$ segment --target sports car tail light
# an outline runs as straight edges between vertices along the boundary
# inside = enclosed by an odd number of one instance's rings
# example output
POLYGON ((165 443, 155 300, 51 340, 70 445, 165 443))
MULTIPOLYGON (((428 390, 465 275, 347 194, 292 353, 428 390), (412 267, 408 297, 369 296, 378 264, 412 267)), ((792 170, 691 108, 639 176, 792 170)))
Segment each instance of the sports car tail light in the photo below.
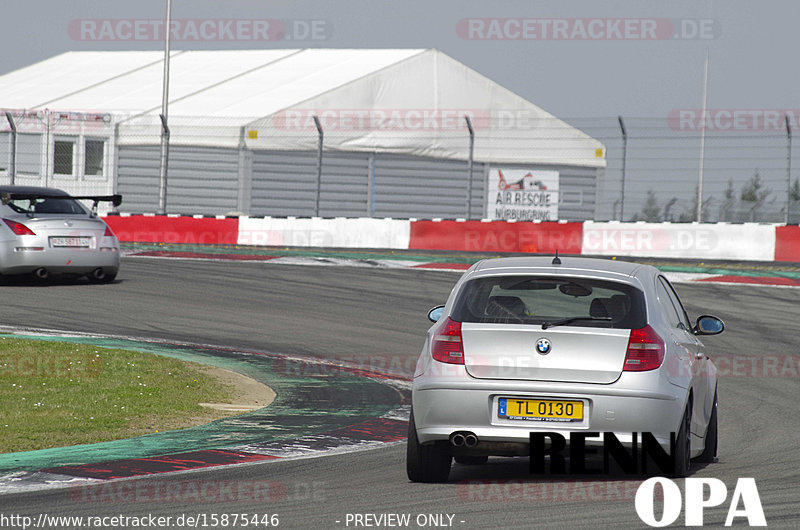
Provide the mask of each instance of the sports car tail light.
POLYGON ((451 364, 464 364, 464 357, 461 330, 461 323, 452 320, 448 317, 444 321, 434 332, 431 350, 433 358, 438 361, 451 364))
POLYGON ((631 330, 623 371, 647 371, 656 369, 660 367, 663 361, 665 354, 665 344, 662 338, 648 325, 644 327, 631 330))
POLYGON ((110 237, 114 237, 115 235, 108 225, 106 225, 104 236, 110 237))
POLYGON ((26 226, 22 224, 15 221, 3 218, 3 220, 7 226, 11 229, 14 234, 19 235, 35 235, 35 233, 26 226))

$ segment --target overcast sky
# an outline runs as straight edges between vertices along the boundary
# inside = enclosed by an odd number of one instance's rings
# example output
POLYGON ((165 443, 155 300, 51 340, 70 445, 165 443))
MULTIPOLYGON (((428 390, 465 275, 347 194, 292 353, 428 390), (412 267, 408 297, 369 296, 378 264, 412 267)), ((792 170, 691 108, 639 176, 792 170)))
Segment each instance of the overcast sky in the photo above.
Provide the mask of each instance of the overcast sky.
MULTIPOLYGON (((618 115, 628 118, 649 117, 664 123, 675 110, 701 108, 704 58, 709 53, 708 105, 710 109, 795 112, 800 116, 800 70, 796 56, 800 48, 800 3, 795 0, 693 0, 671 1, 526 0, 482 1, 382 0, 334 1, 312 0, 172 0, 172 19, 182 24, 180 37, 172 43, 173 49, 288 48, 320 47, 357 48, 437 48, 550 112, 581 127, 582 119, 607 117, 613 126, 618 115)), ((3 23, 0 75, 69 50, 161 50, 164 43, 155 36, 154 24, 165 17, 166 0, 117 1, 113 0, 6 0, 0 8, 3 23)), ((755 167, 776 166, 763 174, 780 186, 785 158, 778 129, 770 160, 743 161, 740 179, 752 174, 755 167)), ((608 182, 615 178, 619 147, 610 142, 608 182)), ((720 172, 714 185, 719 193, 728 178, 728 173, 720 172)), ((691 195, 692 177, 688 176, 682 191, 691 195)), ((644 186, 636 192, 644 198, 644 186)))
MULTIPOLYGON (((199 39, 173 42, 174 49, 321 47, 406 47, 439 49, 549 111, 562 117, 627 116, 661 117, 675 109, 700 107, 704 54, 709 50, 709 107, 751 109, 799 108, 800 69, 794 56, 800 48, 800 3, 792 0, 643 1, 470 1, 370 0, 362 1, 172 0, 173 19, 208 21, 281 20, 289 35, 300 40, 252 40, 245 24, 237 34, 236 26, 205 25, 199 39)), ((152 38, 152 32, 141 29, 137 39, 132 25, 118 24, 120 20, 132 22, 163 19, 167 0, 116 1, 112 0, 29 0, 3 2, 1 9, 3 23, 0 73, 5 73, 69 50, 163 49, 163 43, 152 38), (103 32, 102 20, 115 22, 113 33, 103 32)), ((189 27, 186 39, 194 37, 189 27)))

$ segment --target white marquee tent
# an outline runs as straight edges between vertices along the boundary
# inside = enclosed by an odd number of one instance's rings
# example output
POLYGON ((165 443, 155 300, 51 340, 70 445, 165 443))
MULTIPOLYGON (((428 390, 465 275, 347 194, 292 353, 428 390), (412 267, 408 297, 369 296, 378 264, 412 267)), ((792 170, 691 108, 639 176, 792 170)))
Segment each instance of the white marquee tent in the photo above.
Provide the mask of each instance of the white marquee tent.
MULTIPOLYGON (((439 51, 420 49, 284 49, 270 50, 174 51, 170 58, 169 123, 172 144, 241 146, 243 142, 252 149, 315 150, 318 140, 316 117, 323 131, 326 150, 378 151, 466 160, 469 155, 468 129, 463 116, 469 116, 475 133, 474 160, 489 162, 555 164, 599 168, 605 167, 605 149, 601 143, 439 51)), ((20 131, 41 130, 45 121, 54 134, 75 132, 86 135, 106 134, 120 145, 157 142, 160 129, 163 53, 156 51, 96 51, 65 53, 0 77, 0 108, 11 109, 20 131)), ((3 122, 0 131, 10 128, 3 122)))
MULTIPOLYGON (((593 217, 598 181, 607 162, 603 144, 443 53, 428 49, 286 49, 270 50, 172 51, 170 58, 168 125, 170 133, 167 212, 201 214, 244 213, 248 215, 304 216, 471 217, 491 214, 488 203, 489 173, 542 170, 558 176, 547 193, 557 193, 559 219, 584 219, 593 217)), ((119 192, 126 196, 121 211, 156 212, 159 193, 162 93, 164 58, 161 51, 89 51, 65 53, 0 77, 0 182, 53 186, 79 194, 119 192)))

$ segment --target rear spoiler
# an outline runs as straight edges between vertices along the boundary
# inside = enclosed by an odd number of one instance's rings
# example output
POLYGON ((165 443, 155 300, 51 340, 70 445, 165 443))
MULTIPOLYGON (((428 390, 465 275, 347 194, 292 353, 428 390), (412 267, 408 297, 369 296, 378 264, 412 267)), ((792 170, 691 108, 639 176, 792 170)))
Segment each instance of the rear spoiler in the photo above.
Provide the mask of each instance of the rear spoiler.
POLYGON ((65 199, 86 200, 93 201, 93 210, 99 202, 110 202, 117 208, 122 202, 122 195, 118 194, 104 196, 96 195, 79 196, 65 195, 35 194, 37 193, 24 193, 4 192, 0 194, 0 199, 4 205, 8 204, 11 200, 24 200, 47 199, 65 199))

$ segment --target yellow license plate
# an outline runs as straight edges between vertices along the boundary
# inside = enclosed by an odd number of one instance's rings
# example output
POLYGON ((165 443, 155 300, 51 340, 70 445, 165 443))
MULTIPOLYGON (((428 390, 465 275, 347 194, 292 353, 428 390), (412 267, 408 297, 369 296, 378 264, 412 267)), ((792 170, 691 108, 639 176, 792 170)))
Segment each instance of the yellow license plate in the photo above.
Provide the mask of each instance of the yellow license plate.
POLYGON ((506 419, 534 421, 569 422, 579 422, 583 420, 583 401, 538 400, 511 398, 498 398, 498 417, 506 419))

